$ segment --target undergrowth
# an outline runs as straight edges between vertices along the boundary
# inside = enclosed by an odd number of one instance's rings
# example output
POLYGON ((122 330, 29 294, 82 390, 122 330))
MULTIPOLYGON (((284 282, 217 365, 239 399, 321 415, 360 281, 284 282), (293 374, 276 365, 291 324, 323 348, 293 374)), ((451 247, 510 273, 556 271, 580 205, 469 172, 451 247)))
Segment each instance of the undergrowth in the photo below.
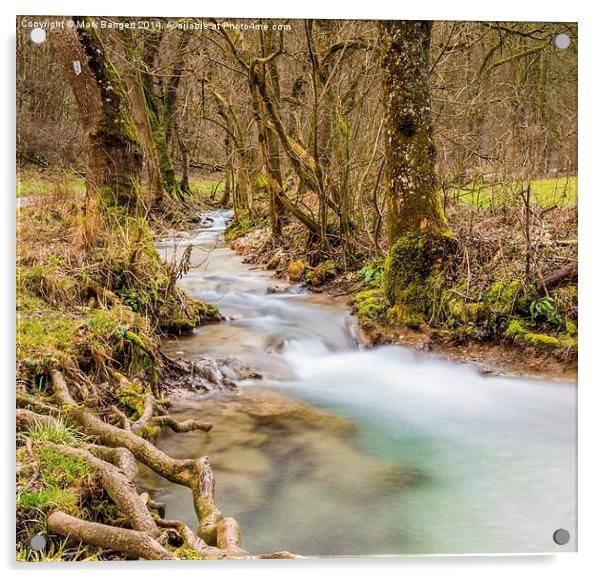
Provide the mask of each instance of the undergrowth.
MULTIPOLYGON (((188 270, 190 253, 186 251, 181 261, 166 263, 161 261, 154 247, 154 234, 145 218, 131 216, 117 209, 104 209, 88 204, 63 180, 58 180, 44 192, 43 198, 21 208, 18 223, 17 283, 17 401, 19 407, 46 410, 51 399, 50 372, 57 370, 83 384, 82 397, 100 413, 110 406, 117 407, 128 419, 137 420, 142 414, 145 396, 151 393, 160 396, 164 361, 158 349, 161 335, 187 331, 202 323, 219 319, 218 308, 189 297, 176 286, 177 279, 188 270)), ((99 550, 93 547, 77 548, 57 536, 49 535, 45 523, 47 515, 55 509, 88 520, 127 526, 127 520, 120 518, 113 504, 99 487, 86 463, 56 450, 57 445, 80 447, 88 441, 65 415, 54 413, 58 426, 37 425, 17 434, 17 559, 22 561, 97 559, 99 550), (26 541, 36 532, 46 535, 50 543, 44 553, 36 553, 27 548, 26 541)), ((157 433, 156 429, 141 434, 151 437, 157 433)))

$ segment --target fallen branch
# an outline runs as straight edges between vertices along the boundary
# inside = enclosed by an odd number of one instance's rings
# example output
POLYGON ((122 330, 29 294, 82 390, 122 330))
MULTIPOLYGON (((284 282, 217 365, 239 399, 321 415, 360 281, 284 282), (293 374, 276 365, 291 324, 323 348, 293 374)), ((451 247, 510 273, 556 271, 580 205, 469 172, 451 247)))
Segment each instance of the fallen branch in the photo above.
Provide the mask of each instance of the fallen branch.
POLYGON ((571 282, 576 280, 578 275, 577 264, 572 264, 568 266, 553 272, 542 279, 537 284, 537 291, 542 292, 547 291, 563 284, 571 282))

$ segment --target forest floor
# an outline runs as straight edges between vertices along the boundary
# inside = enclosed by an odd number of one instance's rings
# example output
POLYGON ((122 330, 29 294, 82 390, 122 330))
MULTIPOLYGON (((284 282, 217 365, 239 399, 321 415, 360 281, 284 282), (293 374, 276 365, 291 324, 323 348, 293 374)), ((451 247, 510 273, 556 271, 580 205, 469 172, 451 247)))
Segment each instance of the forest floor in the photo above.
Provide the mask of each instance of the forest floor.
MULTIPOLYGON (((395 344, 440 354, 451 359, 472 363, 485 373, 503 373, 575 380, 577 368, 577 243, 576 178, 539 180, 533 188, 538 202, 533 208, 538 278, 544 278, 555 271, 570 269, 569 277, 553 288, 541 290, 534 281, 524 282, 525 255, 524 234, 516 219, 517 207, 500 202, 499 191, 495 197, 497 204, 485 203, 471 188, 468 196, 445 207, 447 216, 458 242, 456 253, 449 259, 455 263, 445 270, 445 291, 441 299, 441 312, 436 319, 421 323, 396 318, 386 300, 383 288, 384 259, 367 260, 353 271, 345 271, 335 259, 323 261, 313 266, 308 263, 303 228, 295 223, 286 224, 281 245, 274 247, 266 220, 234 221, 227 234, 232 246, 248 262, 273 270, 276 277, 302 283, 311 291, 324 292, 348 303, 358 318, 366 345, 395 344)), ((491 195, 493 189, 488 189, 483 195, 491 195)))

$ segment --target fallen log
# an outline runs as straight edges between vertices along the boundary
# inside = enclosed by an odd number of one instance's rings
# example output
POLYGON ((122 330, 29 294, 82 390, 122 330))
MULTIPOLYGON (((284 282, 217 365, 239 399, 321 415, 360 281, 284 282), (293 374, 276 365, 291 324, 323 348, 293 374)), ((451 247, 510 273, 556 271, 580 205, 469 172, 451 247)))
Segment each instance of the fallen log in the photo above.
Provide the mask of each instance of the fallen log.
POLYGON ((537 282, 537 290, 540 292, 544 292, 566 283, 576 281, 578 276, 578 271, 576 263, 555 271, 551 273, 537 282))

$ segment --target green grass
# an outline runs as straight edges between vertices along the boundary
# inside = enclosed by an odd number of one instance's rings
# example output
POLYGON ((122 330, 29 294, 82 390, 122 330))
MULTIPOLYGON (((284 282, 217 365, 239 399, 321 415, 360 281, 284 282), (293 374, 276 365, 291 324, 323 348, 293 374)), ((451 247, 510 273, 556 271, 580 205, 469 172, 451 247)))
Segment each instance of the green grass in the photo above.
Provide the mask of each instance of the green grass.
POLYGON ((78 195, 83 195, 86 189, 84 179, 71 173, 55 172, 32 174, 28 172, 17 173, 17 178, 16 197, 41 196, 49 194, 58 185, 68 188, 78 195))
POLYGON ((89 467, 83 460, 65 455, 53 447, 43 444, 34 448, 38 464, 40 476, 44 484, 50 487, 54 487, 65 488, 74 485, 79 485, 91 477, 91 473, 89 467))
POLYGON ((80 321, 68 316, 61 312, 47 311, 43 318, 19 316, 17 324, 17 355, 25 358, 40 359, 50 356, 61 354, 73 354, 76 333, 81 325, 80 321))
POLYGON ((85 439, 80 432, 72 427, 64 424, 58 419, 56 425, 37 424, 29 430, 29 436, 34 442, 39 441, 49 441, 56 444, 69 445, 75 446, 85 439))
POLYGON ((72 491, 56 487, 48 487, 35 491, 28 491, 20 493, 17 498, 17 508, 29 508, 45 512, 54 509, 59 509, 69 513, 79 513, 79 496, 72 491))
MULTIPOLYGON (((498 207, 511 204, 516 201, 521 202, 520 192, 526 183, 518 182, 514 183, 494 184, 481 182, 450 190, 451 196, 457 196, 466 203, 482 208, 498 207)), ((577 205, 577 176, 571 177, 551 178, 531 181, 531 202, 544 208, 556 206, 564 207, 577 205)))
MULTIPOLYGON (((51 444, 55 443, 76 446, 85 439, 74 429, 60 423, 56 426, 37 425, 29 430, 28 434, 33 443, 33 451, 37 468, 38 477, 33 479, 33 484, 17 495, 17 508, 27 508, 35 510, 40 514, 57 508, 76 515, 81 515, 79 503, 81 496, 81 489, 89 484, 93 475, 88 465, 84 460, 66 455, 51 444)), ((21 475, 27 476, 24 480, 21 476, 21 482, 25 482, 32 472, 25 469, 21 475)), ((22 455, 24 449, 19 448, 17 455, 22 455)))
POLYGON ((209 195, 212 194, 214 190, 219 193, 223 192, 225 185, 225 180, 218 181, 205 179, 201 180, 194 179, 190 179, 190 187, 193 192, 198 192, 209 195))

